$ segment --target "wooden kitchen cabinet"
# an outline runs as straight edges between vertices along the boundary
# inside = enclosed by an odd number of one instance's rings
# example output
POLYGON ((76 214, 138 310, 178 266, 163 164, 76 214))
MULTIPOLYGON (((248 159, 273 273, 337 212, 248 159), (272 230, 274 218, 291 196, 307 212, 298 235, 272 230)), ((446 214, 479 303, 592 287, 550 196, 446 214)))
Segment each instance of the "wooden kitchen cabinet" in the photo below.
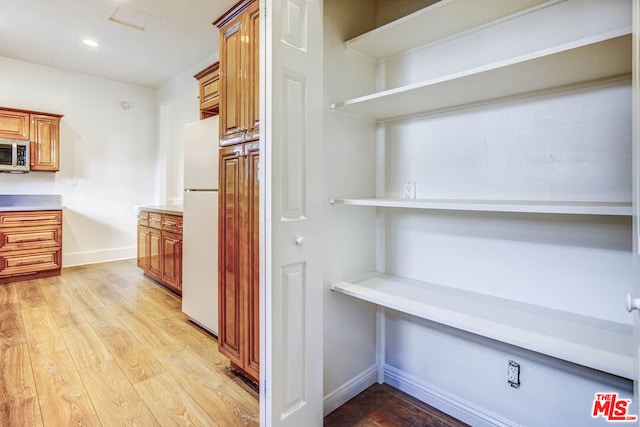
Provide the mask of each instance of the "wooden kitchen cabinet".
POLYGON ((41 114, 31 114, 30 133, 31 137, 31 165, 30 167, 31 171, 58 171, 60 167, 59 164, 59 125, 60 117, 41 114))
POLYGON ((6 138, 28 140, 30 128, 29 126, 30 120, 30 116, 28 112, 15 111, 11 110, 4 110, 0 110, 0 138, 6 138))
POLYGON ((177 215, 139 210, 138 215, 137 239, 138 243, 137 252, 137 266, 143 270, 146 275, 179 294, 182 292, 182 217, 177 215))
POLYGON ((203 119, 219 114, 220 92, 220 85, 219 62, 216 62, 211 65, 194 75, 194 76, 199 82, 199 90, 200 118, 203 119))
POLYGON ((26 140, 30 140, 30 171, 47 171, 52 172, 59 171, 60 165, 60 120, 62 115, 24 110, 8 109, 2 108, 0 112, 0 138, 8 138, 26 140))
POLYGON ((227 145, 257 140, 259 136, 259 2, 254 0, 245 0, 240 2, 214 23, 221 30, 220 49, 220 145, 227 145))
POLYGON ((51 211, 30 211, 0 212, 0 283, 59 275, 61 271, 62 239, 62 211, 58 210, 51 211))
POLYGON ((259 378, 259 184, 257 176, 259 157, 259 144, 255 142, 220 148, 219 235, 219 350, 230 359, 234 366, 256 382, 259 378))
POLYGON ((180 293, 182 293, 181 279, 182 275, 182 236, 176 233, 168 232, 162 232, 161 236, 162 252, 162 279, 168 286, 180 293))

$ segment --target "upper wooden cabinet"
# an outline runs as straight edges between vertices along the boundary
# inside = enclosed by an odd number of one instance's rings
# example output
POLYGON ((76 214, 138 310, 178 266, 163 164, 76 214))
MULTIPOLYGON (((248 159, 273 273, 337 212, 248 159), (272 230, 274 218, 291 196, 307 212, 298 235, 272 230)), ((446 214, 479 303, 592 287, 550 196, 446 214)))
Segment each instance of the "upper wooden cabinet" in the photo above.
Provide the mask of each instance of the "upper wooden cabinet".
POLYGON ((28 112, 24 112, 5 110, 0 110, 0 137, 25 140, 29 140, 29 133, 30 129, 29 125, 30 121, 30 116, 28 112))
POLYGON ((59 117, 40 114, 31 114, 31 124, 30 128, 31 138, 31 165, 30 169, 33 171, 59 171, 59 117))
POLYGON ((204 119, 219 114, 220 92, 220 86, 219 82, 220 78, 219 71, 219 62, 216 62, 193 76, 199 81, 199 99, 201 115, 201 119, 204 119))
POLYGON ((220 145, 227 145, 257 140, 259 136, 259 2, 255 0, 242 0, 213 24, 221 29, 220 46, 220 145))
POLYGON ((30 171, 59 171, 59 162, 60 120, 62 115, 23 110, 5 109, 0 109, 0 138, 6 138, 30 140, 30 171))

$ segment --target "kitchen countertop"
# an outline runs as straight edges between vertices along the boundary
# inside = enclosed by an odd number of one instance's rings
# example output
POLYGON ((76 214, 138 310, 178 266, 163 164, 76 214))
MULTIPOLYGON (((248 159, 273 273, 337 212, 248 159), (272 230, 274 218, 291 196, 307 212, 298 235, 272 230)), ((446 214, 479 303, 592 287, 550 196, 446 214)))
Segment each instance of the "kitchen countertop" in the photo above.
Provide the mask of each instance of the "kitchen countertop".
POLYGON ((28 211, 51 210, 63 210, 62 199, 62 195, 0 195, 0 212, 15 211, 28 211))
POLYGON ((183 204, 164 204, 166 205, 142 206, 138 207, 139 210, 144 211, 152 212, 163 213, 178 215, 183 215, 183 204))

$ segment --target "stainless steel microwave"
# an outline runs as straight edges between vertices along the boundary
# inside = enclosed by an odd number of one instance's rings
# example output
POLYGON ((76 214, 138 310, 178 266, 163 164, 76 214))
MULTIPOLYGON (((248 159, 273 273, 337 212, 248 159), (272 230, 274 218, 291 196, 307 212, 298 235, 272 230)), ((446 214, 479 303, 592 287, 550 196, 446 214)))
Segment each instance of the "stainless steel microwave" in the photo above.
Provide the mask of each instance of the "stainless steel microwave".
POLYGON ((19 173, 25 173, 30 171, 30 141, 0 138, 0 172, 19 173))

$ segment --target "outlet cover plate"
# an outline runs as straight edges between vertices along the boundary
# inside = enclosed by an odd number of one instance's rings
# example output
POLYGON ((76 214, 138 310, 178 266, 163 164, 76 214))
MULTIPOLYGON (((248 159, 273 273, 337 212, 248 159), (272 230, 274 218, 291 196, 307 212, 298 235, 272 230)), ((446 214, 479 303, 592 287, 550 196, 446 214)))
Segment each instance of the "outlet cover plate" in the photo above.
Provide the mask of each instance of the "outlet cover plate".
POLYGON ((508 366, 508 372, 507 379, 510 386, 514 388, 520 388, 520 366, 517 362, 510 360, 508 366))
POLYGON ((416 197, 416 182, 414 181, 410 181, 408 182, 404 182, 403 189, 403 198, 406 199, 415 199, 416 197))

